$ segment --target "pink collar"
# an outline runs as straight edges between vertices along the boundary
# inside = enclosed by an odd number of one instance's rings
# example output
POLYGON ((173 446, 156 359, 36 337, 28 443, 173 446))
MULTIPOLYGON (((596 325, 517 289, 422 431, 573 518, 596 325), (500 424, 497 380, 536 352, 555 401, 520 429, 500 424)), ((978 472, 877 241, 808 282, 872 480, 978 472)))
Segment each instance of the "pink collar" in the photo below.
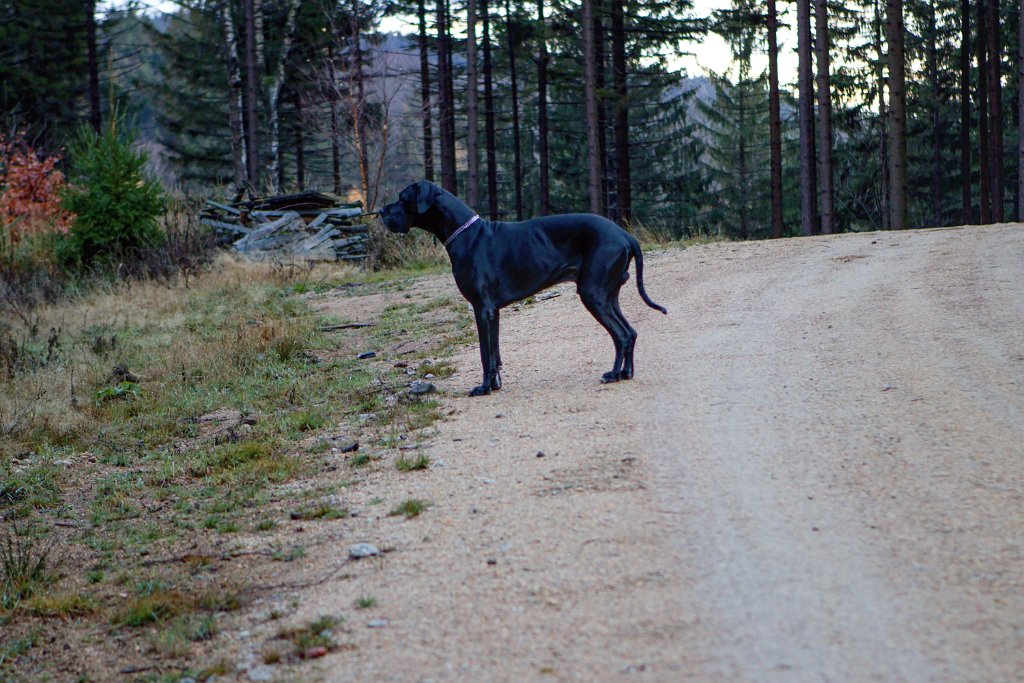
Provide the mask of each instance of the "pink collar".
POLYGON ((481 217, 478 215, 473 215, 468 221, 461 226, 445 241, 443 246, 447 248, 450 243, 458 236, 467 229, 481 217))

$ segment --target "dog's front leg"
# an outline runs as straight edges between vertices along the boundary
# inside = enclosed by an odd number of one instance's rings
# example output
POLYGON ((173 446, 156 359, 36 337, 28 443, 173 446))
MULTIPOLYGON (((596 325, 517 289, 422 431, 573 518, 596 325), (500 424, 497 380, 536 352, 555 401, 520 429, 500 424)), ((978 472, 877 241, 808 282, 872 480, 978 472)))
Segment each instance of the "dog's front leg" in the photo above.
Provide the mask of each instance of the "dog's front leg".
POLYGON ((493 388, 492 379, 497 372, 494 354, 494 343, 491 336, 496 337, 496 326, 497 312, 495 308, 475 307, 474 312, 478 333, 480 353, 483 373, 483 383, 471 390, 470 396, 479 396, 489 394, 493 388))
POLYGON ((500 310, 495 310, 491 319, 490 338, 492 353, 492 363, 491 384, 492 390, 500 390, 502 385, 500 372, 502 367, 499 344, 500 310))

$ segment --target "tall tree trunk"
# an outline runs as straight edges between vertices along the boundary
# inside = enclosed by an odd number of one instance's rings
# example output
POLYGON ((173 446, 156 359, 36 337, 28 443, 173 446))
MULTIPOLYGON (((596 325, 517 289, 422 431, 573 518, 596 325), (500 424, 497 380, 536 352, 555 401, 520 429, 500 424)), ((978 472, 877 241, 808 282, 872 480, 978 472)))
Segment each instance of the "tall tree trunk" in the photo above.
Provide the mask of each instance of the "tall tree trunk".
POLYGON ((835 204, 833 180, 832 137, 832 117, 830 70, 830 43, 826 0, 815 0, 818 119, 817 123, 818 143, 819 206, 821 211, 821 233, 830 234, 835 231, 835 204))
POLYGON ((294 37, 298 10, 301 0, 290 0, 288 5, 284 33, 275 70, 267 92, 267 110, 270 127, 270 163, 268 169, 268 180, 276 187, 279 182, 283 166, 281 156, 279 111, 281 102, 281 94, 287 74, 287 63, 294 37))
POLYGON ((375 198, 370 194, 368 142, 366 138, 366 124, 364 115, 366 110, 365 89, 365 76, 363 69, 361 42, 361 33, 360 0, 352 0, 350 19, 350 33, 349 82, 348 92, 350 104, 350 111, 359 171, 360 190, 366 210, 372 210, 375 204, 375 198))
POLYGON ((246 181, 258 192, 259 186, 258 123, 259 82, 256 19, 256 11, 259 0, 245 0, 244 5, 246 40, 246 50, 245 67, 246 71, 245 88, 245 131, 247 168, 246 169, 246 181))
POLYGON ((516 67, 515 50, 510 1, 506 0, 505 4, 506 18, 506 35, 509 60, 511 96, 514 163, 514 183, 516 220, 523 221, 522 174, 521 143, 518 98, 518 83, 516 67))
POLYGON ((888 110, 886 96, 885 57, 883 41, 883 24, 882 13, 880 9, 879 0, 874 0, 873 6, 874 12, 873 26, 876 51, 876 81, 878 90, 879 112, 878 124, 879 128, 880 188, 880 215, 881 229, 886 230, 890 229, 890 170, 888 146, 888 110))
POLYGON ((295 92, 293 100, 295 111, 294 131, 295 139, 296 165, 296 180, 297 188, 300 192, 305 190, 305 164, 303 106, 303 101, 301 93, 295 92))
POLYGON ((100 92, 99 86, 96 26, 96 0, 88 0, 86 4, 87 40, 87 62, 89 83, 88 87, 90 110, 89 122, 95 132, 99 132, 101 125, 100 92))
POLYGON ((1024 222, 1024 134, 1021 130, 1024 126, 1024 0, 1018 3, 1018 78, 1017 82, 1018 90, 1018 157, 1017 161, 1018 177, 1017 197, 1018 211, 1018 221, 1024 222))
POLYGON ((468 0, 467 6, 466 87, 467 91, 466 102, 467 126, 466 144, 467 164, 467 180, 466 199, 468 204, 475 209, 478 205, 479 197, 478 114, 476 22, 476 0, 468 0))
POLYGON ((538 80, 538 144, 539 166, 539 191, 540 213, 542 216, 551 214, 550 195, 549 164, 548 122, 548 64, 549 60, 546 39, 546 27, 544 15, 544 0, 538 0, 538 24, 540 28, 540 34, 539 55, 537 60, 538 80))
POLYGON ((333 41, 329 41, 327 46, 329 67, 330 71, 328 90, 328 101, 330 113, 330 129, 332 160, 332 182, 333 192, 337 195, 341 194, 340 147, 340 133, 338 103, 339 98, 338 85, 338 71, 336 67, 333 41))
POLYGON ((440 131, 441 178, 443 187, 453 193, 456 192, 454 167, 455 163, 454 157, 448 153, 455 148, 451 145, 454 135, 454 130, 450 124, 449 112, 454 107, 449 97, 450 90, 447 83, 453 75, 448 67, 449 61, 447 53, 449 45, 447 38, 447 16, 445 0, 437 0, 437 7, 436 11, 437 21, 438 81, 438 112, 440 131))
POLYGON ((454 87, 454 51, 452 33, 453 22, 451 12, 451 1, 447 0, 445 4, 445 11, 446 17, 444 38, 446 45, 447 76, 446 81, 447 94, 446 99, 448 103, 447 114, 447 127, 449 131, 447 155, 449 159, 451 192, 458 195, 458 179, 456 149, 456 122, 455 118, 456 106, 454 87))
POLYGON ((631 172, 630 168, 629 111, 623 0, 612 0, 611 5, 612 51, 613 82, 615 94, 615 133, 616 193, 618 205, 618 222, 625 227, 632 221, 631 202, 631 172))
POLYGON ((990 122, 989 129, 990 140, 989 145, 990 156, 992 201, 992 221, 1001 223, 1004 219, 1005 190, 1004 181, 1003 108, 1002 103, 1001 70, 1001 25, 998 0, 981 0, 985 5, 988 17, 986 37, 988 41, 987 52, 989 113, 990 122))
POLYGON ((799 64, 798 71, 799 93, 800 160, 801 213, 801 226, 803 235, 817 234, 818 228, 814 132, 813 127, 814 103, 811 56, 811 43, 810 0, 797 0, 798 12, 798 54, 799 64))
POLYGON ((770 119, 769 123, 770 143, 770 183, 771 205, 771 237, 781 238, 784 230, 783 215, 781 134, 781 124, 777 38, 778 18, 775 0, 768 0, 769 95, 770 119))
POLYGON ((970 0, 961 0, 960 85, 960 139, 961 221, 964 226, 973 222, 973 217, 971 191, 971 167, 970 134, 971 123, 970 110, 970 68, 971 64, 970 41, 970 0))
POLYGON ((226 67, 228 78, 228 93, 229 97, 228 108, 233 166, 233 180, 236 191, 241 189, 246 176, 246 146, 243 127, 243 86, 238 51, 238 39, 230 4, 227 0, 222 0, 219 4, 220 19, 224 36, 226 67))
POLYGON ((488 204, 489 215, 491 220, 497 220, 498 216, 496 141, 494 100, 493 91, 493 64, 490 37, 490 17, 487 0, 481 0, 483 39, 483 63, 485 106, 485 138, 487 170, 488 204))
POLYGON ((891 169, 890 174, 891 188, 890 192, 891 228, 898 230, 907 228, 907 162, 904 33, 903 0, 887 0, 887 32, 889 76, 889 152, 891 169))
POLYGON ((940 106, 941 86, 939 82, 938 59, 938 45, 935 0, 930 0, 928 10, 928 42, 927 69, 931 92, 930 112, 931 124, 932 169, 931 178, 931 226, 941 226, 944 222, 942 215, 942 145, 943 139, 940 121, 940 106))
POLYGON ((991 181, 988 94, 987 42, 986 38, 987 24, 987 16, 984 5, 984 0, 978 0, 977 29, 976 35, 978 68, 977 99, 979 139, 978 140, 979 156, 979 186, 980 224, 991 224, 991 181))
POLYGON ((601 163, 598 139, 598 113, 594 34, 594 21, 592 0, 582 0, 583 59, 584 75, 584 95, 587 143, 589 208, 591 213, 597 214, 601 212, 601 163))
POLYGON ((607 136, 608 128, 608 107, 611 99, 606 96, 606 74, 607 70, 605 42, 605 30, 602 20, 604 9, 604 0, 593 0, 592 9, 593 16, 595 76, 597 97, 597 108, 598 153, 600 173, 601 215, 617 218, 618 202, 611 177, 614 172, 614 159, 609 156, 607 136))
POLYGON ((427 181, 434 182, 433 137, 431 115, 431 88, 427 39, 425 0, 418 0, 417 12, 418 16, 418 43, 420 62, 421 98, 424 176, 427 181))

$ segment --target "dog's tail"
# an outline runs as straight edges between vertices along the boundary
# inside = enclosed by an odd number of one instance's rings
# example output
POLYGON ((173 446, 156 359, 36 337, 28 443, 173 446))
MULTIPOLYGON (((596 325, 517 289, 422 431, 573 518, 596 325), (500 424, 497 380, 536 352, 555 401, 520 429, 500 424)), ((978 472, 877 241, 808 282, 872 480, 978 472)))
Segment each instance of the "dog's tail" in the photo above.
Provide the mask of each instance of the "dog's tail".
POLYGON ((645 290, 643 283, 643 260, 642 251, 638 242, 631 234, 627 233, 626 234, 630 244, 631 251, 636 263, 636 279, 638 291, 643 301, 650 307, 660 311, 664 314, 667 314, 667 309, 651 300, 645 290))

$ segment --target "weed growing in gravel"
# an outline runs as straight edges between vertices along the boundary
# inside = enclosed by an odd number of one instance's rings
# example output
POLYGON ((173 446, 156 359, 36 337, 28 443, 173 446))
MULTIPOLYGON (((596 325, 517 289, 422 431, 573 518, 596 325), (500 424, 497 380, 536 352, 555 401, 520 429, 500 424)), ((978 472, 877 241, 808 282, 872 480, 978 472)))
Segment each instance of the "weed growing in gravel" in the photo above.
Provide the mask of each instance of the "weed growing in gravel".
POLYGON ((294 520, 341 519, 348 517, 349 513, 347 509, 338 507, 330 503, 322 502, 312 507, 299 509, 290 513, 290 518, 294 520))
POLYGON ((324 616, 304 626, 282 629, 275 635, 275 639, 285 640, 291 643, 293 647, 293 655, 300 656, 312 647, 325 647, 328 651, 338 647, 333 638, 333 630, 344 621, 341 617, 324 616))
POLYGON ((391 510, 389 516, 403 516, 407 519, 413 518, 419 516, 426 508, 430 506, 430 503, 416 499, 408 499, 391 510))
POLYGON ((371 596, 361 596, 355 601, 354 605, 356 609, 370 609, 377 606, 378 602, 377 599, 371 596))
POLYGON ((431 461, 430 456, 426 454, 421 454, 413 458, 402 456, 396 459, 395 463, 397 470, 404 472, 427 469, 431 461))

